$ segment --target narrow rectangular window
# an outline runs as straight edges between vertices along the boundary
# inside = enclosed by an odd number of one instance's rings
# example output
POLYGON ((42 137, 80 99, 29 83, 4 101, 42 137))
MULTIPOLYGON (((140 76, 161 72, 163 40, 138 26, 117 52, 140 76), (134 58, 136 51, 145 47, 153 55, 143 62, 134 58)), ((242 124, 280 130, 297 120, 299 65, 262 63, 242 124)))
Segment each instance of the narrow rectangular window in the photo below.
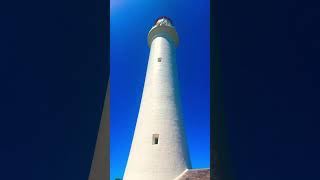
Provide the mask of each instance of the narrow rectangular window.
POLYGON ((152 139, 152 144, 154 145, 159 143, 159 134, 153 134, 152 139))

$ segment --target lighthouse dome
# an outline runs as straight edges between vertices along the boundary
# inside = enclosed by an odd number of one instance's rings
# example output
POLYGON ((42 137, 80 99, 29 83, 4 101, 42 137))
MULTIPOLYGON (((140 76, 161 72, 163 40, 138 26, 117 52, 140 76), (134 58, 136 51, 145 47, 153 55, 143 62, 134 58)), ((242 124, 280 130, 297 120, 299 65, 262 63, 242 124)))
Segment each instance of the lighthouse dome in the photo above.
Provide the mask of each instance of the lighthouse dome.
POLYGON ((160 16, 162 17, 157 18, 155 22, 155 25, 160 26, 164 25, 169 26, 173 26, 172 20, 169 18, 165 16, 160 16))

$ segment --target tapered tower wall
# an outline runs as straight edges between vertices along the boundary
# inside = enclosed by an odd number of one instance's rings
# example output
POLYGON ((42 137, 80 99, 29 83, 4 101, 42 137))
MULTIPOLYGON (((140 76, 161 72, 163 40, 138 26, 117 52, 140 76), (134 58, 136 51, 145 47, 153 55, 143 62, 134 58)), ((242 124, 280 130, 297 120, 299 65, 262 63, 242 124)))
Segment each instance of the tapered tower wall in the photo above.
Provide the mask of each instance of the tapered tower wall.
POLYGON ((183 123, 183 119, 181 111, 178 82, 175 58, 175 49, 178 43, 178 38, 174 28, 166 25, 155 25, 149 33, 149 40, 150 52, 145 82, 138 116, 134 135, 126 168, 124 176, 124 180, 172 180, 187 169, 191 168, 183 123))

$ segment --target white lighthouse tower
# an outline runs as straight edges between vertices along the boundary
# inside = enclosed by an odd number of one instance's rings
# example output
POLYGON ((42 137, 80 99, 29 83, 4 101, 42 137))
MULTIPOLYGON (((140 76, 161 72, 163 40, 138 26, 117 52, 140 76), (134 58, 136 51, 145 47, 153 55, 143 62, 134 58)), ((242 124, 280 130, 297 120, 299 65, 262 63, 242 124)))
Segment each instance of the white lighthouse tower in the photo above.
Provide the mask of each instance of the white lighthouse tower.
POLYGON ((150 48, 150 52, 144 87, 140 107, 133 139, 129 156, 124 176, 124 180, 172 180, 191 167, 183 123, 183 119, 180 102, 178 82, 176 67, 175 49, 179 42, 178 35, 169 18, 165 17, 161 17, 156 20, 155 24, 148 33, 148 44, 150 48))

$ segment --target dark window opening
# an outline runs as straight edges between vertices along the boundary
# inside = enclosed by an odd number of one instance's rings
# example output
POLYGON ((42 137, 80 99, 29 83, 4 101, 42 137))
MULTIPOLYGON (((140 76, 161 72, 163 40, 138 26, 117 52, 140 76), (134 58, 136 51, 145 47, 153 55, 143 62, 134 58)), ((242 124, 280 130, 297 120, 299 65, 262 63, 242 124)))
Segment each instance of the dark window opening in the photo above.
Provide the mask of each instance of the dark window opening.
POLYGON ((158 58, 158 62, 161 62, 162 58, 158 58))
POLYGON ((159 134, 153 134, 152 141, 153 146, 154 145, 159 143, 159 134))

